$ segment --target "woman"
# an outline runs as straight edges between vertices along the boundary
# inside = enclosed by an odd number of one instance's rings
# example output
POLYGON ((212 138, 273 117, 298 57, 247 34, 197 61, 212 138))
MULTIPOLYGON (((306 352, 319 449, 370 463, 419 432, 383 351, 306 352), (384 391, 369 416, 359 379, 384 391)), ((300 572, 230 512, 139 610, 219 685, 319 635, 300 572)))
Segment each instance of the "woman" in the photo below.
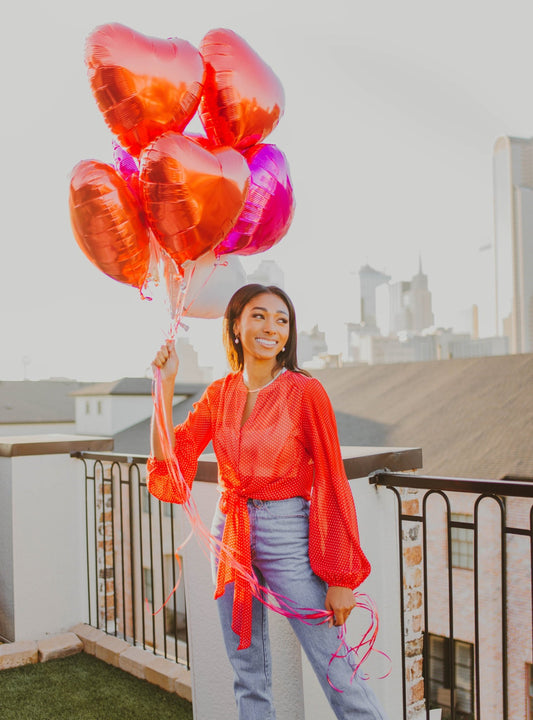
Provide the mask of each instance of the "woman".
MULTIPOLYGON (((210 385, 184 424, 172 428, 172 401, 178 361, 173 344, 168 341, 156 354, 152 366, 160 371, 169 437, 175 437, 175 451, 183 478, 190 488, 200 455, 211 440, 218 460, 221 497, 213 522, 212 535, 222 540, 222 551, 215 561, 217 602, 226 648, 234 673, 234 690, 240 720, 272 720, 275 716, 271 692, 271 672, 266 607, 250 588, 250 577, 278 597, 289 598, 295 608, 323 608, 330 613, 329 622, 306 623, 295 617, 290 620, 338 719, 381 720, 385 717, 371 689, 356 675, 347 658, 331 659, 339 647, 338 631, 355 605, 353 591, 369 574, 370 566, 360 547, 354 504, 341 457, 334 416, 330 402, 321 384, 297 366, 295 312, 290 298, 278 287, 253 284, 240 288, 230 300, 224 318, 224 343, 232 372, 210 385), (235 560, 228 558, 228 548, 235 560)), ((152 425, 152 455, 148 464, 148 489, 163 502, 183 502, 184 498, 170 480, 155 419, 152 425)))

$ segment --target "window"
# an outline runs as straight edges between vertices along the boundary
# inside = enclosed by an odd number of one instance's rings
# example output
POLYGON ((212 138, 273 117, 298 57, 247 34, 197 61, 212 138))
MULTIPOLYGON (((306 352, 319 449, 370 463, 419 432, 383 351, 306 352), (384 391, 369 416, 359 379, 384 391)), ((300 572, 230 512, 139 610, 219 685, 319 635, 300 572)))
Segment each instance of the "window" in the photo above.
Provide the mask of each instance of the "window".
POLYGON ((533 665, 529 665, 528 669, 529 671, 529 683, 528 706, 529 714, 528 716, 528 720, 533 720, 533 665))
POLYGON ((148 513, 149 509, 150 495, 146 487, 142 486, 141 489, 141 500, 142 512, 144 513, 148 513))
POLYGON ((103 401, 99 400, 97 402, 97 414, 100 415, 102 414, 102 402, 103 401))
POLYGON ((88 415, 90 414, 90 401, 87 400, 85 403, 85 414, 88 415))
POLYGON ((429 665, 429 699, 431 708, 443 708, 442 720, 449 720, 451 716, 451 699, 453 686, 455 701, 455 716, 457 720, 474 720, 474 668, 473 645, 457 640, 453 642, 453 652, 454 666, 452 671, 450 659, 451 643, 449 638, 429 634, 428 639, 429 665))
MULTIPOLYGON (((464 527, 454 527, 453 524, 451 528, 452 558, 452 567, 470 570, 473 570, 474 564, 474 534, 473 529, 464 527)), ((451 513, 451 523, 467 523, 471 524, 474 516, 465 514, 451 513)))
POLYGON ((152 574, 150 568, 143 568, 144 590, 145 601, 152 605, 153 602, 153 597, 152 574))
POLYGON ((179 640, 187 641, 187 631, 185 611, 185 597, 183 575, 180 576, 180 567, 184 566, 181 556, 178 564, 174 555, 164 555, 165 595, 167 599, 167 603, 165 606, 165 626, 167 636, 177 636, 179 640))
MULTIPOLYGON (((141 505, 143 513, 148 513, 150 508, 150 500, 152 504, 152 512, 157 512, 157 503, 159 502, 155 497, 151 496, 146 487, 142 485, 141 490, 141 505)), ((162 511, 163 517, 172 517, 172 503, 161 502, 162 511)))

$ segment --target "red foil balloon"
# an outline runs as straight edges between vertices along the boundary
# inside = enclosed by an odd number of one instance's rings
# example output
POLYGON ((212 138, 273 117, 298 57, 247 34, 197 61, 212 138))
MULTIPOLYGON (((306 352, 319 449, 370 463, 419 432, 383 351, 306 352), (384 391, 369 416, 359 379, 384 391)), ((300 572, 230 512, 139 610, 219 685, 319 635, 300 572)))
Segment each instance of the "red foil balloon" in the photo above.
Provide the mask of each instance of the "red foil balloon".
POLYGON ((76 240, 84 253, 100 270, 113 279, 139 288, 143 286, 148 271, 150 259, 149 238, 148 233, 140 218, 140 210, 137 200, 127 184, 110 165, 91 160, 84 160, 77 164, 71 173, 69 203, 71 223, 76 240))
POLYGON ((259 144, 243 152, 251 171, 251 179, 244 207, 235 225, 215 250, 217 256, 232 253, 243 255, 249 255, 265 251, 281 240, 289 229, 294 213, 294 199, 287 161, 284 155, 274 144, 259 144))
POLYGON ((216 29, 208 32, 201 42, 200 50, 206 65, 205 85, 199 112, 208 138, 217 144, 245 148, 262 141, 277 125, 284 109, 284 94, 282 85, 272 70, 242 38, 232 31, 225 29, 216 29))
POLYGON ((141 153, 140 182, 144 205, 149 221, 160 244, 180 267, 186 260, 195 260, 220 242, 235 223, 244 204, 249 183, 250 172, 244 156, 231 148, 217 148, 212 151, 203 148, 197 142, 178 133, 166 133, 151 144, 141 153))
POLYGON ((107 124, 123 146, 133 155, 138 156, 141 149, 167 130, 183 130, 196 112, 202 91, 205 71, 203 61, 199 51, 186 41, 176 38, 166 40, 145 36, 117 22, 97 27, 87 38, 85 50, 85 61, 93 94, 107 124))

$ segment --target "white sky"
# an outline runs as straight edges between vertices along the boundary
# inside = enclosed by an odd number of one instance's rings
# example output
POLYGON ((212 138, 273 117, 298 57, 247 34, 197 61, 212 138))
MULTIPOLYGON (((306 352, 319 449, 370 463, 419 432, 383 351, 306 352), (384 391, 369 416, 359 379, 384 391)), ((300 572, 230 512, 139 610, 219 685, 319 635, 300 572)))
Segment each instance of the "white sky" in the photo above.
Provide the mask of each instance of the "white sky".
MULTIPOLYGON (((167 1, 95 0, 83 3, 61 0, 31 1, 9 5, 3 16, 1 104, 2 236, 0 299, 0 379, 23 379, 23 357, 31 380, 61 375, 89 381, 144 375, 155 348, 164 340, 168 319, 162 302, 142 302, 136 290, 108 279, 84 257, 73 238, 68 213, 68 182, 72 167, 83 158, 112 162, 111 135, 92 98, 83 59, 85 37, 99 24, 117 21, 147 35, 182 37, 197 46, 211 28, 228 27, 243 36, 280 77, 286 96, 286 113, 268 140, 277 144, 289 159, 296 200, 296 214, 290 232, 275 249, 245 260, 246 270, 253 271, 262 259, 275 259, 285 272, 285 287, 297 306, 299 330, 319 324, 333 352, 344 351, 344 322, 358 320, 355 273, 364 262, 399 279, 410 279, 417 271, 419 254, 429 278, 437 324, 462 329, 468 308, 478 302, 482 334, 494 334, 492 255, 479 249, 493 241, 492 150, 499 135, 530 137, 533 133, 533 44, 531 40, 533 5, 529 0, 450 0, 438 3, 427 0, 327 0, 275 0, 259 3, 249 0, 167 1)), ((196 319, 188 334, 204 365, 220 365, 220 322, 196 319)))

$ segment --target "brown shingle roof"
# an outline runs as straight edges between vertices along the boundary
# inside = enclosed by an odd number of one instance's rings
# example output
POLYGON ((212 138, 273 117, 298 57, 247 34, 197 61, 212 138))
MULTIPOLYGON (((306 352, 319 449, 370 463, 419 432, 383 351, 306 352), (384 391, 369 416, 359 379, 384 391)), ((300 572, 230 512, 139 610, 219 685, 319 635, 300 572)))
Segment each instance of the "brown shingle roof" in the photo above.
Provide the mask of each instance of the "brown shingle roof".
POLYGON ((327 388, 336 413, 341 444, 423 447, 424 474, 486 478, 500 478, 508 474, 533 477, 533 354, 416 363, 348 367, 313 372, 327 388))

